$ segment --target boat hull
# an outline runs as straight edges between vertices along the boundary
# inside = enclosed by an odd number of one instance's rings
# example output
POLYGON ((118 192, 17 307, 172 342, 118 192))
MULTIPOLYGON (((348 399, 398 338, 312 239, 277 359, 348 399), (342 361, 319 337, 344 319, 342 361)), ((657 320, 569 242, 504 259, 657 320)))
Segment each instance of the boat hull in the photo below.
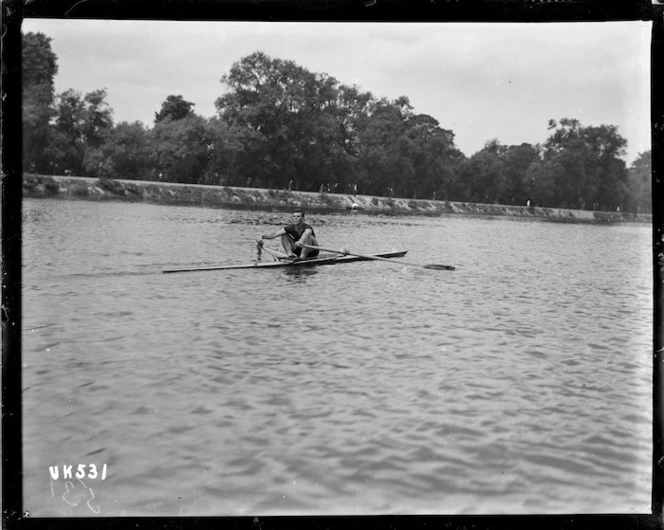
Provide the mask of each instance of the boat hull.
POLYGON ((303 267, 323 265, 328 265, 361 261, 367 261, 371 260, 371 256, 379 258, 396 258, 405 256, 408 251, 394 251, 382 253, 370 254, 364 256, 360 256, 337 254, 321 254, 314 258, 295 261, 255 262, 250 264, 238 265, 230 265, 179 269, 163 270, 162 273, 193 272, 202 271, 225 270, 252 269, 265 269, 289 267, 303 267))

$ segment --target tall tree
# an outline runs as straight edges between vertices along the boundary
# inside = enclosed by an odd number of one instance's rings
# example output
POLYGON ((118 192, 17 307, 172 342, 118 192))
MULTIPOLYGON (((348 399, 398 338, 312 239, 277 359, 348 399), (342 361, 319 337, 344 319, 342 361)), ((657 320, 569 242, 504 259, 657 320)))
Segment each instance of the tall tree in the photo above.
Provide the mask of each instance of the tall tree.
POLYGON ((365 126, 374 98, 370 92, 361 92, 358 86, 339 85, 337 92, 337 99, 334 109, 334 113, 339 133, 338 139, 340 147, 350 156, 355 157, 359 156, 359 131, 365 126))
POLYGON ((459 178, 462 183, 464 195, 462 200, 481 203, 493 203, 498 202, 498 198, 504 185, 505 177, 504 165, 499 155, 486 147, 473 155, 459 167, 459 178))
POLYGON ((506 151, 502 156, 504 164, 504 169, 506 180, 504 189, 500 201, 505 204, 514 204, 525 205, 529 197, 525 189, 526 176, 531 165, 539 161, 539 152, 537 148, 527 143, 509 146, 506 151))
POLYGON ((616 126, 610 125, 601 125, 597 127, 585 127, 584 132, 584 140, 589 147, 593 157, 596 161, 596 170, 599 175, 594 181, 598 183, 596 190, 586 189, 586 196, 592 196, 592 192, 595 191, 597 202, 608 209, 624 208, 628 200, 628 174, 625 162, 622 158, 626 153, 627 140, 620 135, 616 126))
POLYGON ((563 172, 564 168, 555 161, 549 161, 546 165, 543 161, 536 160, 528 168, 524 181, 524 188, 527 198, 527 203, 532 206, 551 207, 559 206, 555 186, 555 175, 563 172))
POLYGON ((194 103, 184 100, 183 96, 179 95, 169 95, 163 103, 160 112, 156 113, 154 122, 158 123, 168 118, 175 120, 183 119, 193 114, 194 103))
POLYGON ((80 92, 69 89, 57 96, 56 110, 53 131, 53 137, 48 149, 47 153, 55 171, 60 172, 68 170, 77 175, 83 175, 87 166, 86 157, 93 156, 93 151, 100 147, 113 124, 112 117, 112 110, 105 101, 106 89, 95 90, 83 96, 80 92))
POLYGON ((360 142, 360 148, 359 165, 361 169, 360 176, 360 186, 364 193, 383 195, 401 194, 399 183, 408 182, 414 175, 412 160, 408 152, 412 147, 412 141, 406 135, 405 116, 400 106, 387 100, 383 99, 372 104, 367 117, 359 134, 360 142))
POLYGON ((549 121, 549 130, 555 129, 543 146, 542 161, 534 165, 529 172, 530 183, 536 182, 551 181, 547 186, 539 186, 540 191, 546 188, 546 197, 542 196, 533 199, 548 206, 615 210, 623 207, 628 199, 627 174, 625 163, 620 157, 624 156, 627 142, 618 132, 616 127, 611 125, 603 125, 596 127, 585 127, 576 119, 563 118, 558 124, 554 119, 549 121))
POLYGON ((539 152, 537 148, 525 143, 518 145, 507 146, 503 145, 495 138, 486 143, 482 150, 474 154, 459 165, 458 170, 459 181, 457 187, 458 198, 475 202, 525 205, 530 195, 536 191, 540 195, 546 191, 547 200, 554 200, 549 196, 554 191, 546 187, 540 176, 530 172, 531 165, 539 163, 539 152))
POLYGON ((410 141, 401 145, 409 147, 402 155, 412 160, 413 174, 411 182, 401 184, 402 192, 405 196, 412 196, 418 198, 446 198, 448 188, 452 185, 454 160, 459 155, 458 151, 454 145, 454 133, 449 130, 442 129, 438 121, 429 115, 407 112, 405 116, 405 134, 410 141))
POLYGON ((73 89, 68 89, 57 96, 57 101, 55 105, 55 117, 52 140, 49 146, 48 153, 54 172, 62 174, 66 170, 78 175, 83 175, 83 161, 85 153, 83 131, 85 124, 85 105, 81 94, 73 89))
POLYGON ((91 148, 98 148, 107 134, 113 126, 113 121, 112 117, 113 111, 105 100, 107 96, 106 89, 97 89, 85 95, 84 100, 85 107, 82 131, 85 144, 91 148))
POLYGON ((50 141, 50 132, 49 122, 54 113, 54 78, 58 71, 57 58, 51 47, 51 39, 43 34, 28 32, 22 38, 23 113, 23 159, 25 171, 50 172, 48 160, 45 154, 47 146, 50 141))
POLYGON ((222 80, 229 90, 216 101, 219 120, 227 127, 225 134, 235 139, 244 138, 249 144, 246 149, 228 147, 239 145, 235 141, 226 142, 215 151, 224 154, 224 164, 216 154, 214 165, 220 168, 252 168, 251 176, 253 185, 286 187, 292 183, 297 190, 317 190, 324 186, 332 190, 349 191, 358 187, 364 193, 427 196, 453 180, 452 159, 458 159, 460 153, 455 149, 453 132, 442 129, 437 121, 429 116, 415 114, 407 97, 403 96, 392 101, 375 98, 357 87, 344 85, 325 73, 313 73, 291 61, 273 59, 261 52, 256 52, 235 63, 222 80))
POLYGON ((192 184, 205 183, 205 177, 210 159, 214 156, 214 137, 205 119, 195 114, 179 120, 165 120, 156 124, 151 131, 152 148, 156 159, 156 174, 164 181, 192 184))
POLYGON ((652 151, 648 150, 639 154, 637 158, 632 164, 629 169, 630 210, 639 213, 650 213, 652 205, 652 151))
POLYGON ((87 176, 107 177, 123 179, 150 180, 156 177, 154 173, 155 162, 154 151, 150 142, 150 131, 139 121, 132 123, 122 122, 111 128, 105 136, 104 141, 86 157, 85 172, 87 176))
MULTIPOLYGON (((315 74, 291 61, 273 59, 261 52, 256 52, 233 64, 229 73, 223 76, 222 81, 230 90, 216 101, 219 118, 232 127, 246 129, 248 134, 261 141, 253 142, 254 147, 261 146, 261 152, 250 151, 251 156, 261 159, 261 170, 253 175, 255 185, 285 187, 291 182, 297 182, 299 189, 315 189, 320 182, 335 182, 343 178, 345 155, 342 151, 341 131, 336 118, 336 110, 338 99, 338 82, 326 74, 315 74)), ((247 161, 241 165, 251 165, 247 161)))
POLYGON ((209 162, 205 176, 206 183, 243 187, 253 185, 256 178, 263 178, 267 174, 265 157, 266 149, 264 145, 265 139, 260 133, 250 128, 227 124, 223 119, 214 118, 209 121, 212 145, 209 162))

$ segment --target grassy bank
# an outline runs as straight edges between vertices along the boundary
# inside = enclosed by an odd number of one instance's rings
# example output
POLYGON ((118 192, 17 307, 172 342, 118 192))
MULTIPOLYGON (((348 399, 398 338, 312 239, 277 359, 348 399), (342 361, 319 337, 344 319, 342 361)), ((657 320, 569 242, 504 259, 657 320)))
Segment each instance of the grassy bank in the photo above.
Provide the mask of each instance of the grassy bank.
POLYGON ((630 222, 651 223, 651 215, 614 212, 609 212, 503 205, 496 205, 415 199, 391 198, 362 195, 320 193, 280 190, 179 184, 147 181, 135 181, 62 176, 44 176, 25 173, 23 180, 23 197, 57 197, 99 201, 126 201, 170 205, 187 205, 214 208, 289 210, 295 207, 302 207, 311 212, 329 213, 355 210, 370 214, 442 216, 449 215, 484 216, 503 216, 538 219, 561 222, 620 223, 630 222))

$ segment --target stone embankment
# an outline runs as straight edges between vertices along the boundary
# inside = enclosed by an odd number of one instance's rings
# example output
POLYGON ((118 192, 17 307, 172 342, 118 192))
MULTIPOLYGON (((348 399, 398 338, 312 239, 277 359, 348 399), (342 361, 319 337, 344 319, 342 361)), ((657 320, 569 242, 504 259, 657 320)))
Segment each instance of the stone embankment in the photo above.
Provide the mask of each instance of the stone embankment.
POLYGON ((73 198, 102 201, 107 200, 141 202, 169 205, 187 205, 214 208, 288 210, 299 206, 310 212, 326 213, 356 211, 369 214, 442 216, 449 215, 484 216, 506 216, 515 218, 536 219, 561 222, 620 223, 630 222, 651 223, 651 215, 641 214, 503 205, 497 205, 431 200, 378 197, 365 195, 339 194, 248 188, 181 184, 147 181, 122 180, 64 176, 48 176, 25 174, 23 180, 23 196, 31 197, 73 198))

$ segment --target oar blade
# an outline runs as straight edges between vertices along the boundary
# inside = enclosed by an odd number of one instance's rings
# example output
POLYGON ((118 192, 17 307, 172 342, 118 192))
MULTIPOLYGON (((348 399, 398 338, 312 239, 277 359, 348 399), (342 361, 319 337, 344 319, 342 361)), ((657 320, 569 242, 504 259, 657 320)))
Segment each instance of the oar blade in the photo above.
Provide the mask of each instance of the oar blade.
POLYGON ((440 270, 453 271, 457 269, 453 266, 437 264, 427 264, 422 267, 426 269, 436 270, 440 270))

